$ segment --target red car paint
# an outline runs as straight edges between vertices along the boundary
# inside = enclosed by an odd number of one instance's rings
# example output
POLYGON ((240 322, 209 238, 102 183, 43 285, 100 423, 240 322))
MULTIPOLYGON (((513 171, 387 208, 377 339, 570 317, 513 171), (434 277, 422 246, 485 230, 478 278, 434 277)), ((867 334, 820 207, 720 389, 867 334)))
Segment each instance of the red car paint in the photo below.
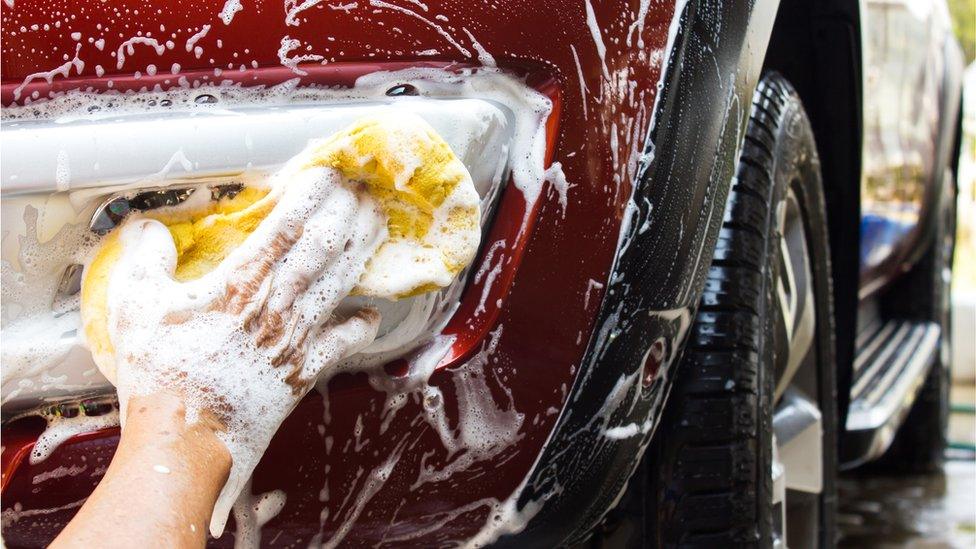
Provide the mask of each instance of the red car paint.
MULTIPOLYGON (((565 212, 551 190, 540 197, 534 222, 519 233, 525 202, 513 186, 506 190, 484 247, 505 236, 504 272, 486 302, 503 299, 502 306, 478 317, 472 316, 481 288, 472 287, 445 333, 456 336, 455 345, 429 383, 442 390, 453 428, 458 420, 457 386, 471 376, 488 386, 499 412, 525 414, 514 444, 441 480, 411 488, 421 467, 440 469, 461 457, 448 454, 434 429, 423 418, 423 400, 413 393, 386 426, 381 416, 387 395, 371 387, 366 374, 339 374, 329 383, 327 419, 321 394, 311 393, 282 426, 254 475, 252 493, 283 489, 287 498, 284 509, 263 528, 262 543, 280 545, 332 539, 337 533, 349 545, 381 544, 442 545, 470 538, 490 520, 486 498, 504 499, 516 491, 531 469, 554 424, 587 343, 602 296, 601 285, 610 267, 634 169, 627 164, 638 155, 649 124, 675 5, 656 5, 641 15, 639 1, 594 3, 558 0, 528 4, 512 0, 493 2, 363 2, 339 10, 340 1, 320 2, 299 13, 293 26, 286 21, 288 3, 246 2, 228 26, 218 17, 219 5, 81 1, 59 8, 38 0, 21 0, 2 8, 2 102, 14 102, 14 90, 30 79, 18 97, 77 88, 138 88, 151 82, 176 86, 179 75, 168 74, 176 62, 187 80, 274 83, 299 76, 278 63, 283 37, 302 42, 293 54, 322 55, 324 64, 304 63, 302 83, 350 84, 356 75, 403 65, 477 66, 477 43, 494 57, 500 69, 526 76, 526 82, 555 99, 548 127, 548 159, 560 162, 571 186, 565 212), (68 78, 56 75, 50 83, 30 75, 68 64, 76 55, 85 62, 81 75, 72 67, 68 78), (137 43, 130 52, 120 44, 140 34, 175 43, 158 56, 153 47, 137 43), (195 44, 204 49, 199 58, 185 42, 206 24, 211 30, 195 44), (373 473, 392 456, 398 456, 386 481, 380 483, 373 473), (490 331, 494 338, 486 361, 465 362, 473 352, 488 348, 490 331), (587 9, 603 35, 596 41, 587 22, 587 9), (356 509, 357 497, 372 492, 370 484, 379 488, 356 509), (155 78, 146 76, 150 63, 157 67, 155 78), (102 50, 87 38, 105 39, 102 50), (95 77, 96 64, 106 70, 102 78, 95 77), (119 69, 118 51, 126 55, 119 69)), ((23 457, 42 427, 35 419, 3 425, 3 535, 8 547, 45 545, 54 537, 97 483, 114 450, 119 431, 113 429, 73 438, 42 463, 31 465, 23 457), (81 474, 33 482, 59 467, 85 468, 81 474)), ((214 545, 230 545, 233 537, 225 533, 214 545)))

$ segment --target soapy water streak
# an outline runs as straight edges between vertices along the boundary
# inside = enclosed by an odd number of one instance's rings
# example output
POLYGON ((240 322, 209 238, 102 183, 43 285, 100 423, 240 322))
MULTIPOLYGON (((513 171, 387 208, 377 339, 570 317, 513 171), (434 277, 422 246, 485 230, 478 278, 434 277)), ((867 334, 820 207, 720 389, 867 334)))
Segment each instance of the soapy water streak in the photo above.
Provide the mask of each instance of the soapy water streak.
MULTIPOLYGON (((352 477, 338 478, 327 473, 319 501, 330 502, 333 493, 341 495, 341 502, 325 505, 320 520, 320 533, 312 539, 310 546, 334 547, 340 544, 359 520, 376 521, 379 517, 370 514, 371 502, 380 497, 386 485, 408 486, 410 494, 417 493, 425 486, 457 486, 485 474, 484 465, 503 463, 514 456, 527 418, 515 408, 511 391, 500 377, 494 354, 504 329, 500 327, 491 333, 488 340, 472 358, 455 370, 447 387, 431 380, 433 368, 451 344, 452 340, 436 341, 412 361, 410 372, 402 378, 370 375, 370 385, 386 395, 381 408, 372 410, 382 421, 364 423, 362 417, 332 417, 328 407, 329 377, 321 378, 317 386, 325 401, 323 438, 326 464, 350 460, 363 455, 386 455, 385 459, 372 469, 360 467, 352 477), (439 450, 405 459, 421 434, 432 430, 441 444, 439 450), (336 423, 354 423, 353 437, 337 447, 330 434, 336 423)), ((380 519, 389 526, 377 530, 374 540, 379 545, 405 542, 444 545, 484 546, 503 533, 520 531, 539 508, 536 503, 517 510, 515 503, 517 493, 510 498, 482 498, 448 510, 433 510, 425 515, 422 528, 406 516, 400 523, 396 514, 380 519), (450 539, 439 529, 460 517, 484 517, 482 530, 465 541, 450 539)))
POLYGON ((72 68, 75 68, 75 73, 79 75, 83 72, 85 65, 84 61, 79 58, 79 54, 83 44, 78 43, 76 46, 74 57, 61 65, 51 70, 38 72, 28 75, 21 84, 16 87, 13 91, 14 100, 20 99, 23 89, 34 80, 40 78, 45 80, 48 84, 52 83, 55 76, 59 75, 65 78, 69 76, 72 68))
POLYGON ((120 44, 117 50, 117 68, 120 69, 124 66, 126 55, 133 55, 135 51, 135 47, 138 43, 153 48, 157 55, 161 55, 165 52, 166 48, 165 44, 160 44, 156 39, 142 36, 137 36, 129 39, 120 44))

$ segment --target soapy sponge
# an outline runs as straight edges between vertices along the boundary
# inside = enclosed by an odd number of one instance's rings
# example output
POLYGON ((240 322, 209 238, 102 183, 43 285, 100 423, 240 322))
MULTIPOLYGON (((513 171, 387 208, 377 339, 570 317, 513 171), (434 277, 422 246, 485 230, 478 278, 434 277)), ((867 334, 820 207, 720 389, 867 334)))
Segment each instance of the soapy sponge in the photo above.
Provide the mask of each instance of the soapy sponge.
MULTIPOLYGON (((347 181, 357 184, 379 203, 386 218, 388 236, 365 267, 352 294, 391 299, 398 299, 444 288, 472 261, 480 239, 480 201, 467 170, 445 141, 419 116, 389 110, 361 119, 328 138, 314 141, 272 176, 268 188, 248 187, 232 198, 203 202, 191 200, 180 206, 146 212, 143 216, 159 220, 168 227, 178 254, 174 277, 179 281, 196 280, 214 269, 230 252, 243 243, 275 206, 273 187, 286 184, 304 169, 333 168, 347 181)), ((86 341, 97 364, 109 380, 114 382, 114 352, 107 329, 107 290, 113 266, 119 261, 122 245, 114 232, 106 237, 85 270, 81 293, 81 307, 86 341)))

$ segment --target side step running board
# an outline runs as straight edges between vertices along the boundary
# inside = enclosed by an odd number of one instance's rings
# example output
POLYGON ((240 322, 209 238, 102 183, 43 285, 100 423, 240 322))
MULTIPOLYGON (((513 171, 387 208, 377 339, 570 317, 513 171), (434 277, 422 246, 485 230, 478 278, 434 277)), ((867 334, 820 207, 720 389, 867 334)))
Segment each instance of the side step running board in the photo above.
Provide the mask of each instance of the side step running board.
POLYGON ((890 320, 879 324, 858 336, 849 410, 840 456, 841 468, 846 469, 855 467, 881 455, 891 443, 897 430, 914 401, 939 350, 941 330, 937 323, 902 320, 890 320))

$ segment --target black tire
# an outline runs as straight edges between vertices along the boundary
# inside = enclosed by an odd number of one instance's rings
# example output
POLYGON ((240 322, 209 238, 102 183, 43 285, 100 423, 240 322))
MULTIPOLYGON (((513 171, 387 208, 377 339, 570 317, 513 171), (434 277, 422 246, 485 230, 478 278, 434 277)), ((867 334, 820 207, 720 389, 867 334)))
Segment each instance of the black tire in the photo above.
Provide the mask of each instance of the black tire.
POLYGON ((783 316, 774 296, 783 258, 777 214, 791 190, 800 212, 811 274, 816 327, 812 347, 814 373, 810 376, 823 419, 823 492, 812 497, 816 525, 804 533, 819 539, 818 545, 833 545, 834 537, 836 418, 835 405, 833 320, 826 221, 819 163, 811 127, 799 98, 788 82, 777 74, 767 74, 757 88, 737 170, 703 297, 659 428, 643 462, 649 482, 652 528, 657 546, 770 546, 773 540, 771 457, 773 400, 780 336, 776 328, 783 316))
POLYGON ((945 187, 940 206, 932 241, 927 251, 909 274, 893 286, 890 291, 897 296, 910 296, 909 300, 892 300, 894 304, 889 314, 939 323, 941 328, 940 351, 913 405, 886 452, 875 462, 865 467, 867 471, 886 473, 929 473, 941 470, 947 445, 947 435, 951 378, 951 277, 945 276, 953 261, 955 242, 956 205, 955 182, 952 172, 947 170, 944 183, 945 187))

